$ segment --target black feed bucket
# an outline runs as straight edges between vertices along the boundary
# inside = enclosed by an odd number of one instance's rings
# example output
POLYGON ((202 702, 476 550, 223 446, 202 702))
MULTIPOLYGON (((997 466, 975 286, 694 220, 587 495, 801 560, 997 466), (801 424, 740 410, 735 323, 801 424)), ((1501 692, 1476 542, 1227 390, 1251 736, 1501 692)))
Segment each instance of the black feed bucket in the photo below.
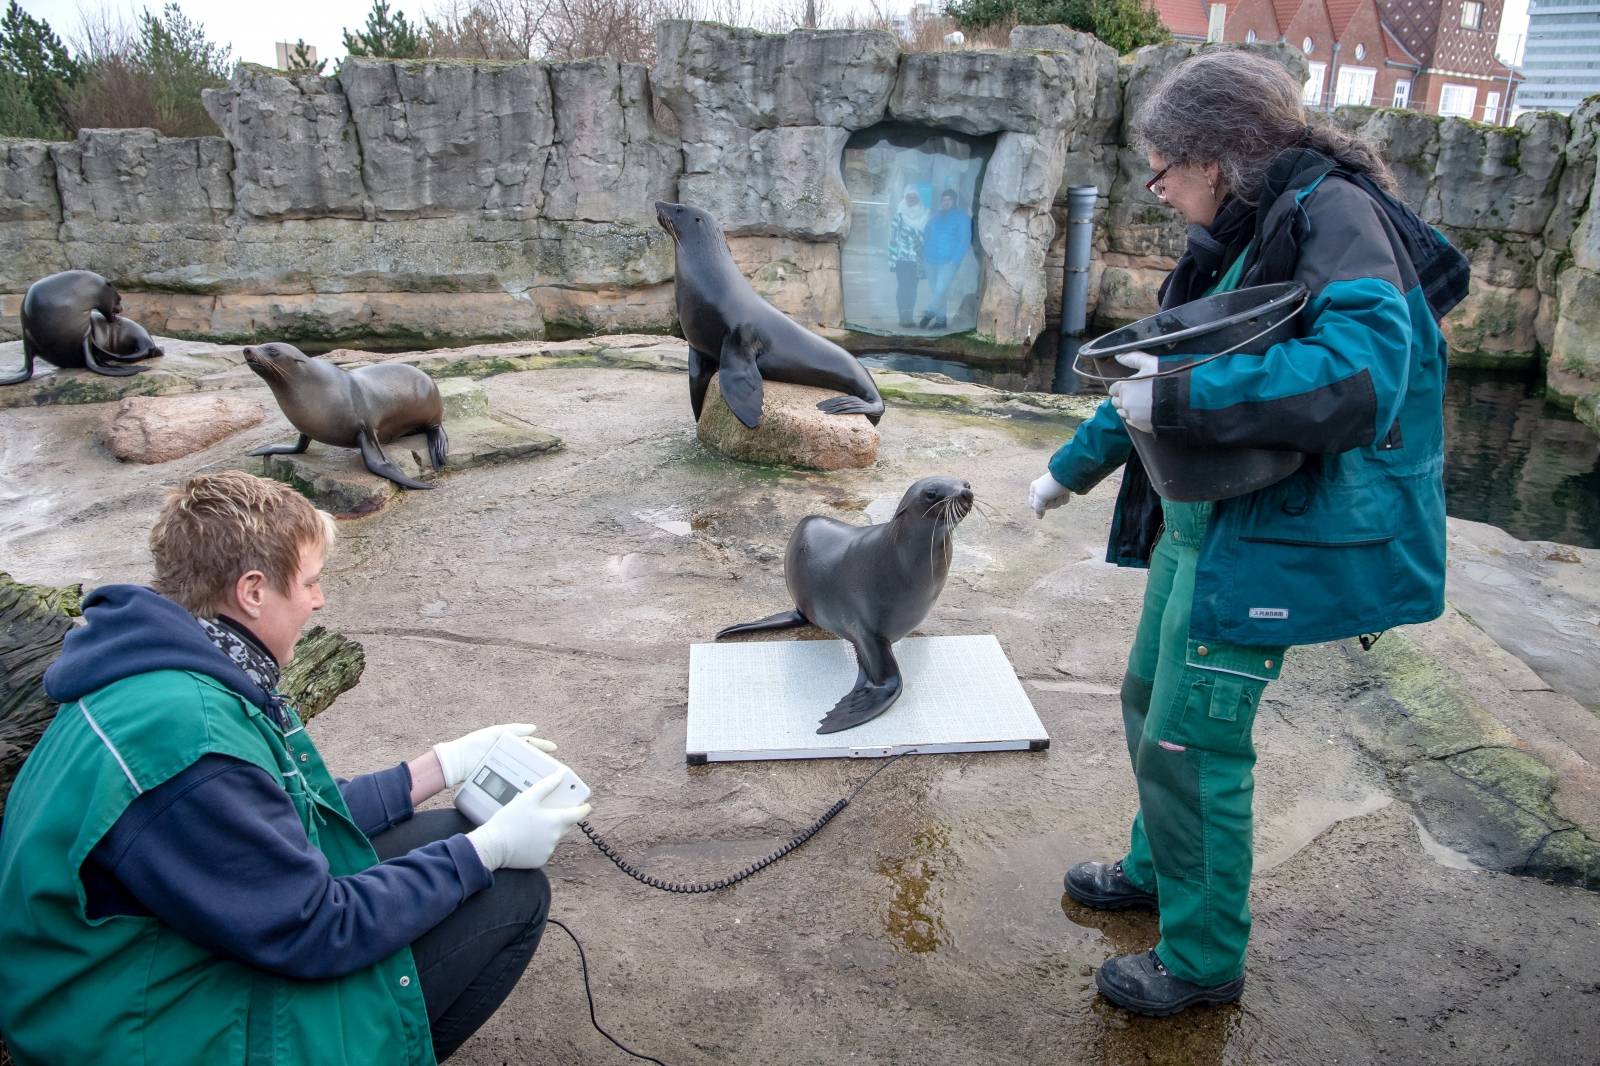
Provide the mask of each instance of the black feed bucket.
MULTIPOLYGON (((1244 288, 1208 296, 1158 313, 1098 337, 1080 349, 1076 370, 1084 377, 1112 384, 1135 373, 1114 359, 1119 354, 1141 351, 1160 357, 1158 376, 1172 376, 1224 356, 1243 358, 1264 353, 1272 345, 1296 336, 1294 319, 1308 299, 1308 288, 1297 281, 1244 288)), ((1246 494, 1286 478, 1304 463, 1302 452, 1238 448, 1187 448, 1128 426, 1128 432, 1156 491, 1164 498, 1179 502, 1219 500, 1246 494)))

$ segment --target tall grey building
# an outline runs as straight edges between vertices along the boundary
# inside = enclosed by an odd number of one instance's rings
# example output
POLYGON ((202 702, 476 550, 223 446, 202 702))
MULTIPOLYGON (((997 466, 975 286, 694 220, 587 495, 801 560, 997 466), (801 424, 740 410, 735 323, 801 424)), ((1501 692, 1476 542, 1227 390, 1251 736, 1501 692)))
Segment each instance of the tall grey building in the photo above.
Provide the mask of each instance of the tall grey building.
POLYGON ((1521 70, 1526 79, 1518 92, 1516 101, 1519 110, 1548 110, 1569 113, 1587 97, 1600 92, 1600 0, 1531 0, 1527 42, 1521 70))

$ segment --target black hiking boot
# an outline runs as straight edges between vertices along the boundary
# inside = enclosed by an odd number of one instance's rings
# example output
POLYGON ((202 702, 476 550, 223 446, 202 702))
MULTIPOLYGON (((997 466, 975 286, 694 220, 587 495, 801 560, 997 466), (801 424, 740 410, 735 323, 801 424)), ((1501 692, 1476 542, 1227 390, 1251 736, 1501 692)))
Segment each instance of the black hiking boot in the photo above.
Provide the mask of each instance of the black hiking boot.
POLYGON ((1198 1004, 1225 1004, 1239 999, 1244 985, 1244 975, 1216 986, 1201 986, 1171 975, 1153 949, 1145 953, 1115 957, 1101 965, 1096 974, 1096 983, 1101 994, 1114 1005, 1140 1015, 1163 1017, 1172 1015, 1198 1004))
POLYGON ((1133 907, 1158 910, 1157 895, 1135 887, 1125 875, 1120 861, 1113 864, 1094 862, 1078 863, 1069 869, 1064 880, 1064 891, 1079 904, 1104 910, 1118 910, 1133 907))

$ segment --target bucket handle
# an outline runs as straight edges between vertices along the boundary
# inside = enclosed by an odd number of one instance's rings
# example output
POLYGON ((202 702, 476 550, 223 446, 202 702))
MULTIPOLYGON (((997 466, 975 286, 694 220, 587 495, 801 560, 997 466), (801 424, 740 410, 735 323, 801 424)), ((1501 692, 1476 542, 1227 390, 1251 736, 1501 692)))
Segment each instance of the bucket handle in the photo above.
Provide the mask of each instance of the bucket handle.
MULTIPOLYGON (((1161 370, 1142 376, 1137 380, 1150 380, 1185 373, 1212 361, 1234 353, 1269 333, 1303 309, 1309 298, 1309 290, 1302 293, 1298 302, 1281 317, 1273 321, 1257 333, 1224 350, 1187 364, 1167 370, 1161 370)), ((1081 352, 1074 357, 1074 371, 1082 377, 1108 384, 1134 379, 1130 377, 1107 377, 1083 368, 1081 361, 1083 357, 1081 352)))

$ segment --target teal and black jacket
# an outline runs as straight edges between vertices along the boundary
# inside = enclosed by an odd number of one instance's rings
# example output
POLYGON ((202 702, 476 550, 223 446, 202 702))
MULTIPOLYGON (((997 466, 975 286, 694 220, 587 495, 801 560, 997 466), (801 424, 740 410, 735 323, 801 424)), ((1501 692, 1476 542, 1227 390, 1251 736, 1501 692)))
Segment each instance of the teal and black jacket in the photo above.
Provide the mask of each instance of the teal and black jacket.
MULTIPOLYGON (((1418 273, 1417 227, 1449 254, 1458 287, 1464 287, 1464 260, 1417 220, 1406 236, 1394 222, 1404 205, 1375 198, 1373 185, 1313 151, 1299 148, 1276 160, 1260 205, 1218 213, 1240 222, 1226 243, 1232 262, 1205 233, 1191 235, 1191 248, 1162 294, 1164 307, 1187 302, 1239 265, 1240 286, 1299 280, 1310 289, 1297 336, 1261 354, 1220 359, 1155 383, 1153 420, 1156 436, 1195 445, 1287 449, 1309 453, 1304 467, 1285 480, 1246 496, 1216 502, 1198 563, 1190 638, 1259 646, 1308 644, 1356 636, 1435 618, 1443 611, 1445 552, 1442 404, 1446 370, 1446 343, 1418 273)), ((1050 460, 1050 472, 1063 486, 1082 494, 1126 462, 1107 561, 1143 567, 1158 533, 1160 507, 1120 418, 1108 400, 1050 460)))

